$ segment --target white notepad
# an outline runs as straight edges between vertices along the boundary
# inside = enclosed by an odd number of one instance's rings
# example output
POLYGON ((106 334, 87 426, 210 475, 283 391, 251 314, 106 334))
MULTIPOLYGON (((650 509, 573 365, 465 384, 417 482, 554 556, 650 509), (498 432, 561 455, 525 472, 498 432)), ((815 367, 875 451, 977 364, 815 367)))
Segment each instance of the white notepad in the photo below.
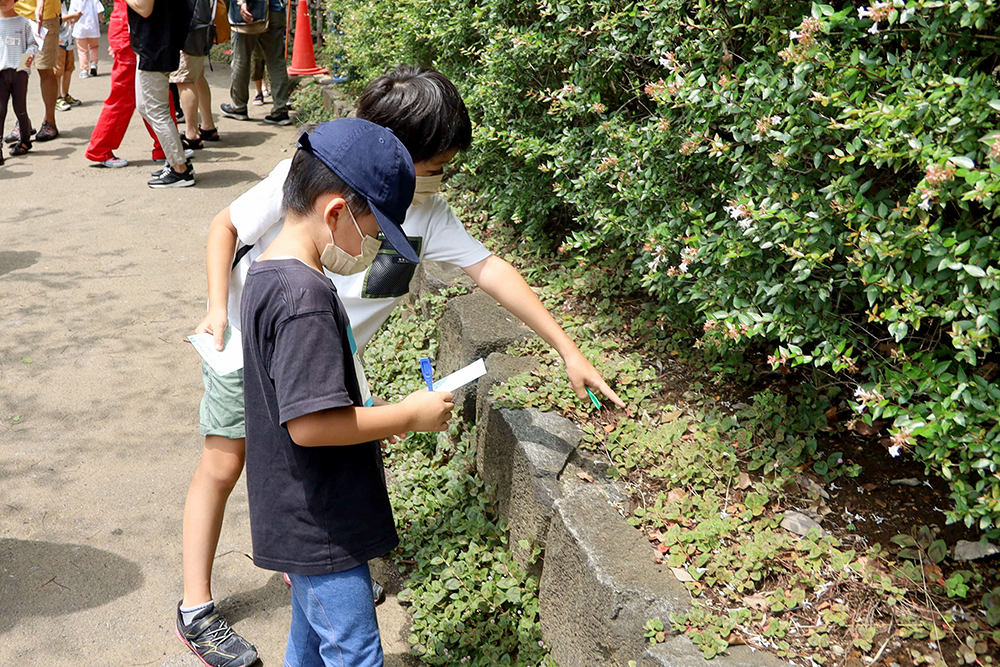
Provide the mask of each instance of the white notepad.
POLYGON ((227 335, 228 339, 223 350, 219 351, 215 349, 214 338, 213 334, 204 333, 188 336, 189 340, 208 365, 220 376, 229 374, 243 368, 243 353, 240 330, 230 326, 227 335))
POLYGON ((487 373, 484 361, 481 358, 471 364, 435 382, 433 386, 435 392, 453 392, 457 389, 465 385, 478 379, 487 373))

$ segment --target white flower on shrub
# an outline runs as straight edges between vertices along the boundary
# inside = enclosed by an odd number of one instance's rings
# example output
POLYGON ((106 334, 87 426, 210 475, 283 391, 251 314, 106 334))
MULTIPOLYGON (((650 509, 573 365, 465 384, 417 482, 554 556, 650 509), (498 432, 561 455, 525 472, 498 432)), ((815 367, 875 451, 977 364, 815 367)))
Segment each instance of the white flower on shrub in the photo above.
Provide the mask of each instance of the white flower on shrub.
POLYGON ((884 400, 884 396, 875 389, 868 390, 860 386, 854 391, 854 397, 859 403, 854 409, 859 413, 863 413, 869 404, 876 403, 884 400))
POLYGON ((898 457, 900 454, 902 449, 910 443, 912 438, 912 432, 906 428, 901 428, 890 436, 890 443, 889 452, 892 457, 898 457))
POLYGON ((724 209, 734 220, 740 220, 750 216, 750 210, 745 204, 738 204, 731 201, 729 206, 724 207, 724 209))

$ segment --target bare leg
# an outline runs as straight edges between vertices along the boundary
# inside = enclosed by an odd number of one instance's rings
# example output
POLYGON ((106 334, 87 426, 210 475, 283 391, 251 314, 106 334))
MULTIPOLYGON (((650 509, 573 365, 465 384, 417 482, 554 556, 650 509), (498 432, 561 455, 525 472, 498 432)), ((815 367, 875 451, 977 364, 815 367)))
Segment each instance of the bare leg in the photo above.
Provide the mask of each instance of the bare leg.
POLYGON ((209 130, 215 129, 215 125, 212 110, 211 89, 203 72, 201 76, 194 84, 197 92, 198 104, 198 111, 200 119, 200 125, 202 129, 209 130))
POLYGON ((206 436, 202 457, 190 485, 185 504, 183 522, 183 561, 184 591, 182 606, 189 608, 212 600, 211 585, 212 569, 220 535, 227 500, 242 472, 245 455, 245 439, 232 440, 218 436, 206 436))
POLYGON ((74 54, 72 50, 61 50, 60 57, 64 59, 61 81, 60 92, 60 97, 65 97, 69 95, 70 84, 75 70, 74 54))
POLYGON ((194 83, 177 83, 179 94, 181 107, 183 111, 186 123, 185 128, 185 136, 190 142, 199 138, 197 129, 198 125, 198 116, 199 106, 198 93, 194 83))
POLYGON ((37 70, 39 77, 41 94, 44 106, 44 120, 55 126, 55 104, 58 97, 59 89, 59 77, 56 76, 54 69, 46 69, 44 70, 37 70))

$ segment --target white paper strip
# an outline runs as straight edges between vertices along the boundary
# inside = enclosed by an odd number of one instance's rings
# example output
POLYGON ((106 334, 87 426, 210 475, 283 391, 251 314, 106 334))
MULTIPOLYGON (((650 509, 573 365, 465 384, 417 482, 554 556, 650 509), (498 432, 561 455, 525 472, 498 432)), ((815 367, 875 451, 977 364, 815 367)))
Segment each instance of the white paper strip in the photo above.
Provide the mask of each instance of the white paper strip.
POLYGON ((471 364, 433 383, 434 391, 439 392, 453 392, 457 389, 485 375, 487 371, 485 365, 484 360, 481 358, 471 364))

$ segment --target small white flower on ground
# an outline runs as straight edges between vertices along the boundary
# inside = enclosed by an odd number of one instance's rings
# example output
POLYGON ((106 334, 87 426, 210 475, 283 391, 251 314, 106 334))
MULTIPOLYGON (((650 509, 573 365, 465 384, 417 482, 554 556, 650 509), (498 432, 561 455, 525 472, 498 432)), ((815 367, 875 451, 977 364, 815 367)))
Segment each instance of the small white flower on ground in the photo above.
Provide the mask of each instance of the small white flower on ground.
POLYGON ((900 456, 901 448, 899 445, 891 445, 888 450, 889 454, 893 457, 897 457, 900 456))

